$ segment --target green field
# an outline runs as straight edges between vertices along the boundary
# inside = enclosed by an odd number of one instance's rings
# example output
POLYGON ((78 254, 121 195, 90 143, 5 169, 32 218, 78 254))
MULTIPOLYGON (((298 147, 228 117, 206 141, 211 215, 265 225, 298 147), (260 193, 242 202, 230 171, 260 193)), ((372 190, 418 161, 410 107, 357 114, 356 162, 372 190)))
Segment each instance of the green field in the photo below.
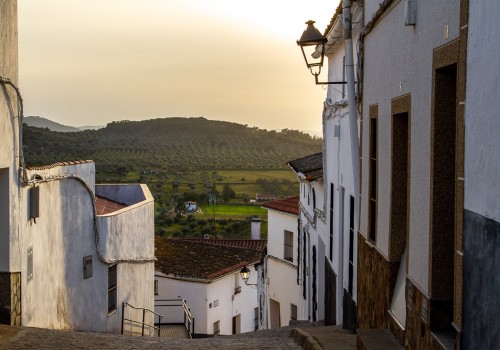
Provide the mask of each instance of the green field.
POLYGON ((214 206, 208 205, 204 205, 201 207, 202 213, 196 215, 205 218, 212 219, 215 211, 215 216, 217 219, 222 218, 229 218, 238 219, 245 218, 253 216, 257 216, 263 219, 267 219, 267 210, 263 209, 260 205, 248 205, 226 204, 217 204, 214 206))

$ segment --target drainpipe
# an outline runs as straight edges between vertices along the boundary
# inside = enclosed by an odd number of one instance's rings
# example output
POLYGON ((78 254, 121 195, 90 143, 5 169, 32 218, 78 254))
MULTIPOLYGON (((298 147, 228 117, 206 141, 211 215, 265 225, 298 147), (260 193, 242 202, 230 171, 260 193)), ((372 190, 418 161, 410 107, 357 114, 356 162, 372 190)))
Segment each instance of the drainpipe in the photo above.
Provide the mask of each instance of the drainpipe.
MULTIPOLYGON (((354 61, 353 56, 352 32, 351 11, 351 0, 343 0, 342 4, 343 12, 344 38, 345 38, 346 58, 347 86, 348 99, 351 151, 353 177, 354 193, 354 229, 356 234, 358 222, 357 218, 359 217, 358 211, 359 211, 360 168, 359 164, 360 158, 357 118, 357 101, 355 93, 354 61)), ((355 291, 353 294, 357 294, 355 291)))
POLYGON ((352 34, 351 11, 351 0, 343 0, 343 17, 344 33, 346 52, 347 89, 348 96, 349 118, 350 127, 351 149, 352 163, 354 179, 354 192, 355 201, 357 201, 359 196, 359 143, 358 136, 357 113, 357 103, 355 93, 354 61, 353 54, 352 34))

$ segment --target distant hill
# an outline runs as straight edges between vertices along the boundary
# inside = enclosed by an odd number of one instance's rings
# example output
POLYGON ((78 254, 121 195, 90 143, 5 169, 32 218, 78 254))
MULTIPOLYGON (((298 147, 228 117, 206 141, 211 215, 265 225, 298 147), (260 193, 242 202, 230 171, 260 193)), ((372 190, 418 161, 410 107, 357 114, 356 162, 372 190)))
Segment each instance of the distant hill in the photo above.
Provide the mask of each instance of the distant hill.
POLYGON ((89 125, 85 125, 87 126, 80 126, 76 128, 80 130, 80 131, 89 130, 97 130, 105 127, 105 125, 99 125, 95 126, 89 125))
POLYGON ((27 126, 24 129, 24 153, 28 165, 39 165, 79 159, 91 159, 95 161, 98 173, 113 173, 120 169, 120 171, 160 169, 166 171, 233 169, 285 169, 287 161, 318 152, 322 150, 322 140, 300 131, 285 129, 279 132, 273 130, 269 131, 236 123, 208 120, 204 118, 166 118, 141 121, 128 121, 114 122, 101 129, 67 133, 27 126))
POLYGON ((23 119, 23 122, 27 125, 40 128, 47 128, 52 131, 63 132, 75 132, 82 131, 78 128, 63 125, 45 118, 37 116, 28 116, 23 119))

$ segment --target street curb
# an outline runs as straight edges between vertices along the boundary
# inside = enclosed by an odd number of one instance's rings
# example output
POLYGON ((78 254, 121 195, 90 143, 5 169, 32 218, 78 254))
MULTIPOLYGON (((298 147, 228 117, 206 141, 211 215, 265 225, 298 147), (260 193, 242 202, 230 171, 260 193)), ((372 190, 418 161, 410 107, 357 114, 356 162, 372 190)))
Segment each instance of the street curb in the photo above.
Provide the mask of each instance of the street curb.
POLYGON ((290 334, 290 337, 294 338, 295 342, 306 350, 323 350, 323 348, 317 340, 312 336, 300 328, 294 328, 290 334))

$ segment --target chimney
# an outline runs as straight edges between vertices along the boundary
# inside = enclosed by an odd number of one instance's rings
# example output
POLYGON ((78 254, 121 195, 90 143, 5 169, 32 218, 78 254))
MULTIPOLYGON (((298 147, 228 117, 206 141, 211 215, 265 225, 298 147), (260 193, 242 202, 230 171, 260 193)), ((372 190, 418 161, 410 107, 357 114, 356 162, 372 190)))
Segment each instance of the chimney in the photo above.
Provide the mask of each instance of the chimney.
POLYGON ((252 218, 251 219, 251 239, 254 240, 260 240, 261 223, 261 219, 259 218, 254 218, 256 217, 252 218))

